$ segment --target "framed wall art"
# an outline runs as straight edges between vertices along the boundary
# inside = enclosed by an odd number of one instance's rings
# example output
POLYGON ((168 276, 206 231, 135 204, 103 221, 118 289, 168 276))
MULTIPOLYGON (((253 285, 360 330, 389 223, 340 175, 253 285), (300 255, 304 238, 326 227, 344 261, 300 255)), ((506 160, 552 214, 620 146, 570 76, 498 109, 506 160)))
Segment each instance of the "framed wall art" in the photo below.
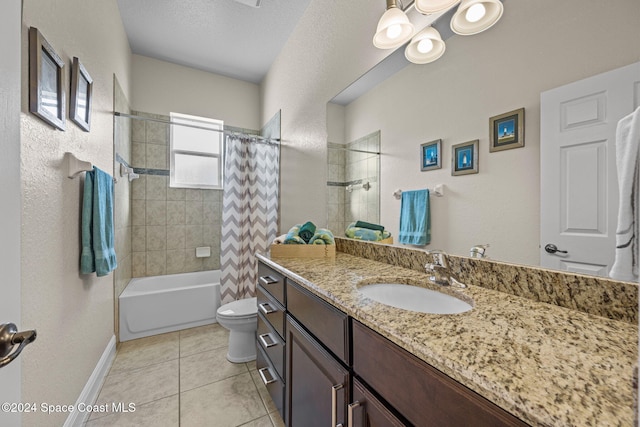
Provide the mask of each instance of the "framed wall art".
POLYGON ((493 152, 522 147, 524 146, 524 107, 516 110, 496 116, 490 118, 490 152, 493 152))
POLYGON ((90 130, 92 96, 93 80, 83 65, 77 57, 74 57, 72 65, 71 74, 70 109, 70 119, 88 133, 90 130))
POLYGON ((420 145, 421 171, 427 171, 436 169, 440 169, 442 167, 441 160, 442 153, 441 146, 441 139, 431 141, 420 145))
POLYGON ((452 170, 451 172, 453 176, 472 174, 478 173, 478 152, 479 140, 475 140, 462 143, 452 146, 452 170))
POLYGON ((66 119, 64 75, 64 63, 36 27, 30 27, 29 32, 29 111, 57 129, 66 130, 66 119))

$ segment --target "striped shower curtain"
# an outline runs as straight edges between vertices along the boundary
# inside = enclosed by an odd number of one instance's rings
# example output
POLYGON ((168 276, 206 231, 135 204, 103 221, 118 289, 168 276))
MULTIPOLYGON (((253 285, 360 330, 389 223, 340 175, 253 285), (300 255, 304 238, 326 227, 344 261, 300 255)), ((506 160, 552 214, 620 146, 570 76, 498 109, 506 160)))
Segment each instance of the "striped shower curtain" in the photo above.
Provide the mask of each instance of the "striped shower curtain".
POLYGON ((255 253, 267 251, 269 243, 276 237, 277 229, 279 179, 279 164, 280 148, 278 144, 264 143, 252 138, 229 135, 226 140, 222 218, 221 253, 221 296, 223 304, 236 300, 255 296, 255 286, 257 278, 257 266, 255 253))

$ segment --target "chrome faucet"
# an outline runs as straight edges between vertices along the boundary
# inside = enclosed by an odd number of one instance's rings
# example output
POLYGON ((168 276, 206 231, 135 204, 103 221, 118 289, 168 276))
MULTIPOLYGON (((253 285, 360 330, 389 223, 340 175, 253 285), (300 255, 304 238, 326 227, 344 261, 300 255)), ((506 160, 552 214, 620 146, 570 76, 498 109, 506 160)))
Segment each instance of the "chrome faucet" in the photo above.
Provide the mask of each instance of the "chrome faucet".
POLYGON ((449 267, 445 252, 441 250, 430 250, 426 253, 432 256, 434 262, 425 264, 425 271, 430 275, 428 279, 433 283, 442 286, 455 286, 463 288, 466 288, 466 285, 462 283, 454 276, 449 267))
POLYGON ((486 253, 485 255, 486 249, 491 245, 487 244, 483 244, 481 245, 477 245, 473 246, 470 250, 470 257, 473 258, 477 258, 481 259, 486 257, 486 253))

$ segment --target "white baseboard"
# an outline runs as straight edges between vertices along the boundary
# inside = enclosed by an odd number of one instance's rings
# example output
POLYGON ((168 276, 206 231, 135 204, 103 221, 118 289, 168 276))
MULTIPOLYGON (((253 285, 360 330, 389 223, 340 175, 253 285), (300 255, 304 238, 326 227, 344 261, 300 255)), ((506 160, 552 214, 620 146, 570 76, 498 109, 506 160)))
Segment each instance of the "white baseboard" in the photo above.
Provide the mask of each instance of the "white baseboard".
MULTIPOLYGON (((80 403, 89 405, 94 403, 98 396, 102 386, 116 355, 116 338, 114 334, 110 340, 95 368, 76 402, 75 407, 77 408, 80 403)), ((69 415, 63 427, 81 427, 88 419, 91 414, 90 412, 86 412, 72 411, 69 415)))

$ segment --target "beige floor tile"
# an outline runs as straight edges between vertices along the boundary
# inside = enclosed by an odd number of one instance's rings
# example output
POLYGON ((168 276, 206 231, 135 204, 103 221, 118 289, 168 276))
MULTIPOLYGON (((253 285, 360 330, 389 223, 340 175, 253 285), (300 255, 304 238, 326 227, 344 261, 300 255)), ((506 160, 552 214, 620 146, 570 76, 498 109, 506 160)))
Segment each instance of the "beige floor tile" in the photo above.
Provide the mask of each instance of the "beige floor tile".
POLYGON ((274 427, 285 427, 285 425, 279 412, 272 412, 268 414, 274 427))
POLYGON ((267 414, 249 373, 245 373, 195 389, 180 394, 180 427, 197 427, 213 425, 217 427, 235 427, 259 418, 267 414))
POLYGON ((226 358, 227 350, 227 346, 213 350, 197 353, 193 355, 180 358, 180 391, 183 392, 233 376, 249 372, 245 363, 238 364, 229 362, 226 358))
POLYGON ((113 365, 109 374, 135 369, 179 358, 179 332, 174 332, 125 342, 120 345, 113 365))
POLYGON ((255 420, 253 420, 245 424, 243 424, 239 427, 273 427, 273 425, 271 419, 268 414, 264 416, 259 418, 255 420))
POLYGON ((216 323, 209 325, 188 329, 180 332, 180 356, 182 357, 194 354, 200 352, 206 351, 228 346, 228 340, 229 332, 223 327, 216 323))
POLYGON ((136 406, 135 412, 123 413, 114 413, 92 420, 85 424, 88 427, 111 427, 115 426, 120 427, 177 427, 180 425, 179 420, 179 398, 177 394, 166 398, 154 401, 144 405, 136 406))
POLYGON ((259 393, 261 399, 268 413, 277 412, 277 409, 270 395, 259 374, 255 368, 249 370, 253 381, 259 393))
POLYGON ((137 406, 142 405, 163 398, 173 395, 178 395, 179 391, 179 361, 177 359, 157 364, 135 370, 112 374, 106 377, 106 379, 96 403, 99 405, 123 402, 126 404, 133 403, 137 406))

